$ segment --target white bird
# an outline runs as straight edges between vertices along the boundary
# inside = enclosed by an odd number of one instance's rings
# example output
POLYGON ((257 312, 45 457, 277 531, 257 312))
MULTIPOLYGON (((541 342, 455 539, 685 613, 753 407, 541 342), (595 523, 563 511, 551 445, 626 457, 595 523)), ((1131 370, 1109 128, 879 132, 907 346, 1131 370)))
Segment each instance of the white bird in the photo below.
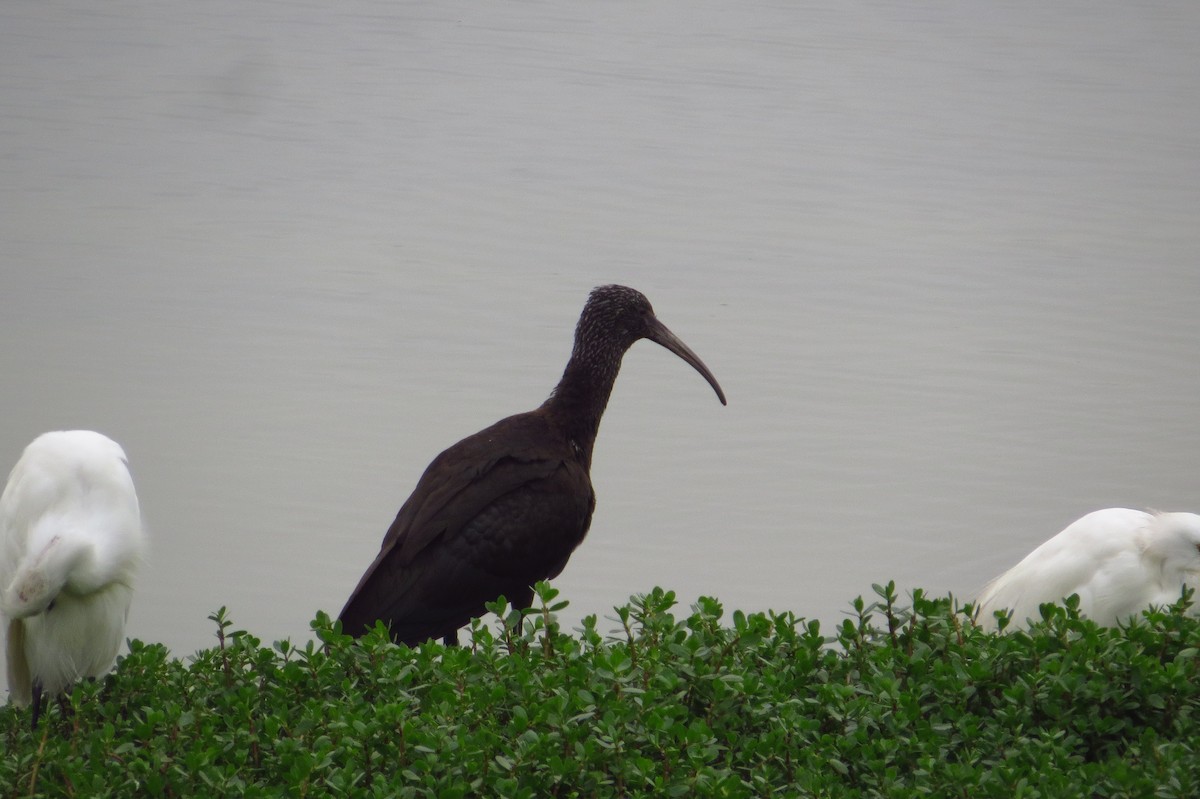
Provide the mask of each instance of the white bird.
POLYGON ((7 626, 7 675, 12 700, 19 705, 33 704, 33 725, 37 724, 43 697, 59 695, 81 677, 101 677, 111 666, 121 645, 133 593, 133 578, 147 548, 138 502, 123 450, 117 443, 99 433, 81 430, 44 433, 29 444, 12 471, 0 500, 0 609, 7 626))
POLYGON ((1118 507, 1090 512, 1038 547, 1018 564, 989 583, 978 598, 976 615, 982 627, 996 629, 995 611, 1008 608, 1015 626, 1023 626, 1028 618, 1039 619, 1039 604, 1060 603, 1072 594, 1079 594, 1079 614, 1107 627, 1134 617, 1152 606, 1167 606, 1179 600, 1183 587, 1200 588, 1200 516, 1193 513, 1151 513, 1118 507))

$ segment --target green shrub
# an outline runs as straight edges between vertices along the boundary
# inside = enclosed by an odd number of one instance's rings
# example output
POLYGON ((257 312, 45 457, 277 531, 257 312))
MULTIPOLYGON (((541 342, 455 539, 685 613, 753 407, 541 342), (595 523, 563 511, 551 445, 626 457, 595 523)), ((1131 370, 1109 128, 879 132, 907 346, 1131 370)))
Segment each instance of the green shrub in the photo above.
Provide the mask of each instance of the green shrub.
POLYGON ((474 623, 464 648, 391 646, 381 626, 358 643, 341 634, 323 613, 313 623, 317 641, 267 647, 216 612, 218 645, 185 662, 171 658, 163 646, 134 641, 109 678, 79 685, 63 708, 54 705, 32 733, 27 709, 0 708, 0 797, 252 796, 511 797, 671 796, 964 797, 1200 797, 1200 665, 1200 620, 1181 613, 1190 598, 1124 628, 1101 628, 1079 617, 1074 607, 1043 606, 1044 619, 1027 631, 995 636, 973 626, 968 608, 914 590, 909 607, 899 607, 894 586, 876 587, 877 602, 854 601, 852 614, 826 639, 817 623, 783 613, 725 615, 718 601, 704 598, 682 619, 673 615, 674 594, 657 589, 616 610, 617 634, 605 635, 592 616, 572 635, 558 630, 553 614, 564 606, 550 586, 539 585, 541 607, 522 615, 498 603, 499 624, 474 623))

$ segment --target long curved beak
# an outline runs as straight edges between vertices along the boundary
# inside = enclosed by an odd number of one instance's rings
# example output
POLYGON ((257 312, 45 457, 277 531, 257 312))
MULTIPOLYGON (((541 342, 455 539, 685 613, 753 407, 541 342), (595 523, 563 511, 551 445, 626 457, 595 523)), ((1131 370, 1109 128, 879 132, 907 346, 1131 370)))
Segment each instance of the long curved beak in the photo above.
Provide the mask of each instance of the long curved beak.
POLYGON ((651 316, 647 321, 647 329, 645 337, 659 344, 675 354, 689 364, 702 375, 715 391, 722 405, 727 405, 726 398, 715 377, 702 361, 690 348, 655 317, 651 316))

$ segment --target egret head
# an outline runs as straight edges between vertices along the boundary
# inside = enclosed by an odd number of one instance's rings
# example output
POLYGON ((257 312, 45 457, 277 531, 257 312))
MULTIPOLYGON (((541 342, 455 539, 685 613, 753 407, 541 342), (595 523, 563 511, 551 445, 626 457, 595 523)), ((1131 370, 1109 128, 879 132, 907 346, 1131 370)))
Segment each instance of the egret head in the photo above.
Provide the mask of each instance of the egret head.
POLYGON ((1193 581, 1200 579, 1200 515, 1186 512, 1157 513, 1151 523, 1151 534, 1147 540, 1146 553, 1161 561, 1164 577, 1171 581, 1186 579, 1190 576, 1193 581))

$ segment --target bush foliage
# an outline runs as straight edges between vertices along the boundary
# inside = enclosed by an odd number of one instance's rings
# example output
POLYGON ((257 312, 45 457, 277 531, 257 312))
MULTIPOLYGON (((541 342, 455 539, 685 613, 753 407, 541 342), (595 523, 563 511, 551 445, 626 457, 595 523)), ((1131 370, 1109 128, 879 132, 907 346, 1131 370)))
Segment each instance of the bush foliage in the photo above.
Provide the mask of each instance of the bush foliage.
POLYGON ((511 797, 673 796, 954 797, 1200 797, 1200 665, 1200 621, 1181 612, 1190 598, 1123 628, 1099 628, 1068 607, 1043 606, 1043 620, 1026 632, 990 635, 971 624, 970 609, 914 590, 910 606, 900 607, 891 584, 876 588, 876 602, 854 601, 854 612, 827 639, 817 623, 783 613, 725 615, 718 601, 702 598, 689 614, 677 618, 673 593, 657 589, 616 610, 615 634, 604 635, 592 616, 573 634, 559 631, 552 615, 564 606, 550 586, 539 585, 540 607, 523 616, 498 603, 496 624, 474 623, 464 647, 393 647, 381 627, 357 643, 342 634, 323 613, 313 622, 317 641, 265 645, 216 612, 217 645, 181 662, 160 646, 133 641, 112 676, 80 686, 31 733, 28 709, 0 708, 0 797, 254 796, 511 797))

